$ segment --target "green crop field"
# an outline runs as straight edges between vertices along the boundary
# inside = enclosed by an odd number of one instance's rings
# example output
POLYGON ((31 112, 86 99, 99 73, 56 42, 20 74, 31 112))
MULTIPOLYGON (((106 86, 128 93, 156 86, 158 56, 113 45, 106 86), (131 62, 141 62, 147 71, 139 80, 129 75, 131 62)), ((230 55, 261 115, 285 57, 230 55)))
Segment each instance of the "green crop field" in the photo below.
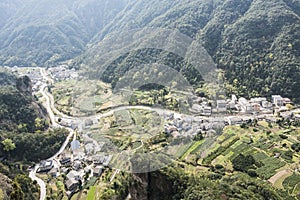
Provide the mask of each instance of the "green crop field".
POLYGON ((187 148, 187 150, 181 157, 181 159, 183 159, 191 153, 197 150, 199 150, 200 146, 206 141, 204 140, 200 140, 202 141, 197 141, 192 144, 188 150, 187 148))
POLYGON ((300 175, 294 173, 293 175, 287 178, 283 181, 283 185, 285 189, 287 189, 290 194, 296 195, 300 193, 300 175))
POLYGON ((95 198, 96 187, 95 186, 91 186, 93 187, 90 187, 89 192, 88 190, 87 200, 94 200, 95 198))

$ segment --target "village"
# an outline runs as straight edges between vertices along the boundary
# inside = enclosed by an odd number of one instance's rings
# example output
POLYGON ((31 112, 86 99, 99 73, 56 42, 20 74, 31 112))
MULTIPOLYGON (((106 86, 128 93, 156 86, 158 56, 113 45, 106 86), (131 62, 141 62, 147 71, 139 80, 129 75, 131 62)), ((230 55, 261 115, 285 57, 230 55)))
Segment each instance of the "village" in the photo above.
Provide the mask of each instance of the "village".
POLYGON ((261 113, 268 114, 277 112, 286 111, 293 108, 293 103, 290 98, 285 98, 279 95, 272 95, 269 102, 266 97, 256 97, 249 100, 243 97, 237 98, 237 96, 233 94, 231 99, 223 100, 216 100, 214 108, 211 104, 207 98, 194 96, 191 99, 191 106, 190 111, 195 114, 206 116, 209 116, 222 113, 223 114, 253 114, 255 115, 261 113))
MULTIPOLYGON (((269 102, 264 98, 254 98, 248 101, 244 98, 240 98, 239 101, 233 94, 233 98, 229 101, 221 100, 217 102, 217 113, 227 112, 228 110, 233 109, 240 112, 233 115, 225 115, 219 116, 211 114, 208 116, 192 116, 181 114, 171 113, 163 113, 162 116, 165 122, 164 127, 164 132, 174 138, 194 137, 200 133, 205 137, 210 137, 219 134, 217 130, 221 130, 228 125, 240 125, 244 123, 250 123, 255 120, 263 120, 269 122, 275 123, 278 118, 274 111, 278 112, 288 110, 283 107, 292 103, 289 99, 278 96, 280 95, 272 96, 273 102, 269 102), (256 115, 252 115, 254 111, 256 115)), ((82 185, 86 183, 91 177, 100 177, 104 169, 108 167, 113 155, 109 155, 106 153, 100 151, 103 145, 89 137, 88 134, 84 134, 83 144, 77 140, 73 140, 70 144, 70 148, 60 155, 59 159, 50 160, 41 162, 39 172, 42 173, 46 173, 54 178, 62 174, 64 178, 64 182, 68 195, 70 196, 82 185)), ((90 120, 86 120, 83 129, 88 129, 95 123, 90 120)), ((292 111, 289 115, 285 113, 284 117, 289 118, 293 113, 292 111)), ((300 119, 298 114, 292 116, 293 119, 300 119)))
POLYGON ((52 179, 57 177, 62 176, 64 180, 64 183, 67 195, 70 197, 82 186, 88 182, 92 177, 97 178, 101 176, 105 168, 107 168, 113 156, 107 155, 105 153, 93 152, 97 149, 100 150, 99 145, 95 148, 92 140, 86 140, 84 145, 78 140, 73 140, 70 144, 68 148, 57 158, 45 160, 40 162, 39 166, 38 173, 48 175, 52 179), (88 147, 92 144, 92 151, 88 151, 88 147))
MULTIPOLYGON (((252 98, 249 100, 243 97, 238 98, 235 94, 229 99, 217 100, 213 103, 208 99, 203 97, 193 96, 189 99, 190 109, 190 115, 184 114, 179 114, 175 112, 162 110, 161 116, 164 121, 163 130, 164 133, 174 138, 194 137, 201 132, 203 137, 209 137, 221 134, 223 127, 230 125, 240 125, 251 122, 255 120, 261 121, 263 120, 275 124, 281 114, 285 118, 292 119, 300 119, 299 114, 293 112, 293 103, 290 99, 282 97, 279 95, 274 95, 269 98, 261 97, 252 98)), ((84 185, 93 178, 99 178, 107 167, 108 168, 113 156, 106 152, 101 151, 104 144, 89 137, 88 131, 90 127, 97 123, 99 119, 95 118, 91 119, 85 119, 79 127, 81 119, 73 120, 61 117, 58 123, 63 127, 68 127, 76 130, 79 134, 74 138, 63 152, 56 158, 45 160, 40 162, 37 172, 52 178, 63 177, 66 193, 70 197, 77 192, 80 187, 84 185)), ((55 81, 72 80, 78 78, 77 72, 65 66, 60 66, 47 71, 55 81)), ((40 69, 27 71, 23 70, 21 74, 27 75, 31 78, 33 86, 33 92, 38 93, 45 80, 41 79, 40 69)))

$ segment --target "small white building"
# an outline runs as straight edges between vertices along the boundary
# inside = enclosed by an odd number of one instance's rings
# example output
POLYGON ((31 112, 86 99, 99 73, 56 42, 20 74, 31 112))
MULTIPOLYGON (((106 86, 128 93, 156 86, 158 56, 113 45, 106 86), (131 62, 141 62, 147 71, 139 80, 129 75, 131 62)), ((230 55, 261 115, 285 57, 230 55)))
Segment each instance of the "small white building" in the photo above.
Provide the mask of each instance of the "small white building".
POLYGON ((212 108, 207 106, 203 108, 203 115, 210 116, 212 113, 212 108))
POLYGON ((202 106, 201 106, 198 104, 193 104, 192 109, 192 111, 196 113, 200 113, 203 109, 202 106))
POLYGON ((96 166, 93 171, 93 176, 99 177, 100 176, 101 176, 104 170, 103 166, 96 166))
POLYGON ((37 172, 46 172, 51 170, 54 166, 53 160, 45 160, 47 161, 43 160, 45 161, 41 161, 39 169, 38 168, 37 172))
POLYGON ((232 102, 237 103, 238 99, 236 95, 233 94, 231 100, 232 102))
POLYGON ((262 101, 263 102, 268 100, 264 97, 258 97, 254 98, 251 98, 250 102, 253 103, 259 104, 262 105, 262 101))
POLYGON ((275 106, 280 107, 284 105, 283 98, 279 95, 272 95, 272 101, 275 106))
MULTIPOLYGON (((70 179, 66 181, 65 184, 68 191, 75 191, 77 188, 79 184, 77 180, 73 179, 70 179)), ((72 195, 71 193, 70 196, 72 195)))
POLYGON ((271 109, 273 105, 272 104, 271 102, 267 101, 263 101, 262 103, 262 107, 266 109, 271 109))
POLYGON ((283 101, 284 105, 291 104, 292 104, 294 103, 290 100, 292 99, 287 98, 283 98, 283 101))
POLYGON ((252 112, 253 109, 252 106, 248 101, 248 100, 242 97, 242 98, 239 99, 239 103, 243 112, 252 112))
POLYGON ((75 179, 74 180, 78 181, 82 179, 82 175, 78 172, 73 170, 71 171, 66 175, 67 177, 67 179, 71 180, 75 179))
POLYGON ((226 112, 227 108, 227 104, 225 100, 217 100, 217 108, 218 112, 226 112))

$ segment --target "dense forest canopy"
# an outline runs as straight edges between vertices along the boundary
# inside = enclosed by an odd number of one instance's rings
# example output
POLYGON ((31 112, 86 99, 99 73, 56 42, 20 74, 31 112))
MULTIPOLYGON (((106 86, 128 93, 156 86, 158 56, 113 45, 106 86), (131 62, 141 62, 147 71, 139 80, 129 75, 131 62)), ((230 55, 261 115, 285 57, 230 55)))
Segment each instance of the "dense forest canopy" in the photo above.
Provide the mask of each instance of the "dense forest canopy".
MULTIPOLYGON (((52 1, 47 0, 39 1, 33 0, 21 1, 15 0, 1 2, 0 7, 1 14, 0 29, 0 64, 4 65, 37 66, 53 66, 61 62, 66 62, 77 68, 89 68, 95 71, 100 70, 102 66, 97 64, 97 52, 102 40, 113 32, 141 28, 150 27, 174 29, 201 43, 218 67, 224 70, 224 81, 228 94, 234 93, 241 96, 250 97, 262 95, 280 94, 291 98, 295 101, 299 100, 300 86, 298 79, 300 72, 300 62, 299 58, 300 46, 300 15, 300 0, 271 0, 267 1, 259 0, 187 0, 183 1, 157 0, 116 0, 112 1, 102 0, 82 1, 84 0, 52 1)), ((103 79, 107 81, 106 77, 115 77, 108 82, 116 82, 132 63, 126 62, 126 56, 123 61, 119 60, 120 65, 107 70, 103 79)), ((171 59, 169 64, 174 68, 178 67, 185 68, 181 63, 176 67, 171 59)), ((140 55, 131 55, 128 60, 132 61, 135 56, 141 59, 140 55)), ((147 55, 143 55, 142 59, 147 62, 147 55)))

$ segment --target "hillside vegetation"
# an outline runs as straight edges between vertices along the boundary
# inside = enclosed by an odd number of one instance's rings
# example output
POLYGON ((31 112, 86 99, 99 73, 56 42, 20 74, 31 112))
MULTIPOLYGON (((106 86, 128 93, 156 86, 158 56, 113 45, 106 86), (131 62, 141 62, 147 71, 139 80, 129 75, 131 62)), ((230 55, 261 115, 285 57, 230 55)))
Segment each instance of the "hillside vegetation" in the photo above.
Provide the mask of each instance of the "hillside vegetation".
POLYGON ((211 172, 192 174, 187 173, 181 166, 174 166, 171 168, 166 168, 159 171, 146 174, 135 174, 130 181, 129 192, 130 190, 131 195, 134 200, 143 199, 172 200, 182 199, 187 200, 201 200, 230 199, 270 199, 279 200, 284 199, 291 200, 296 198, 288 196, 286 192, 282 191, 275 191, 272 187, 260 180, 256 179, 252 179, 247 175, 239 173, 229 176, 224 174, 222 166, 220 169, 214 168, 212 169, 216 172, 211 172))
POLYGON ((17 77, 13 74, 1 69, 0 72, 0 154, 1 161, 0 166, 0 199, 27 200, 38 199, 39 192, 37 184, 33 182, 27 175, 27 168, 34 162, 49 158, 58 151, 65 139, 68 132, 64 129, 54 130, 47 130, 49 125, 45 110, 35 99, 31 93, 31 81, 27 76, 23 77, 17 77))
MULTIPOLYGON (((99 36, 99 40, 109 32, 119 31, 126 29, 149 27, 163 27, 171 29, 177 29, 202 44, 219 68, 224 70, 224 83, 228 93, 233 93, 247 97, 276 94, 277 93, 299 100, 300 89, 300 82, 296 79, 300 74, 300 61, 299 57, 300 47, 300 23, 299 10, 300 2, 288 0, 282 1, 273 0, 269 1, 253 0, 247 0, 205 1, 197 0, 185 2, 173 1, 172 6, 165 1, 153 1, 144 3, 140 1, 130 7, 112 22, 106 26, 99 36), (159 7, 158 12, 153 12, 152 7, 159 7), (143 6, 145 3, 153 6, 143 6), (136 21, 131 20, 133 17, 136 21)), ((95 45, 87 51, 87 55, 83 59, 86 65, 92 68, 101 68, 103 65, 97 65, 97 55, 93 49, 100 49, 99 44, 94 42, 95 45)), ((132 55, 128 56, 120 55, 125 62, 120 62, 119 67, 108 68, 112 77, 119 73, 120 69, 126 70, 129 66, 136 65, 132 60, 132 55)), ((171 60, 168 65, 174 68, 180 67, 180 63, 175 65, 171 60)), ((148 59, 148 54, 144 55, 144 62, 148 59)), ((140 55, 137 55, 138 59, 142 59, 140 55)))
MULTIPOLYGON (((201 44, 219 68, 224 70, 224 83, 228 93, 234 93, 248 97, 262 95, 279 94, 299 100, 300 84, 297 78, 300 74, 300 62, 299 58, 300 46, 300 19, 299 14, 300 0, 227 0, 223 1, 201 0, 170 1, 166 0, 136 0, 132 1, 120 0, 109 1, 105 0, 95 0, 85 1, 79 0, 57 1, 42 0, 44 1, 29 0, 20 2, 16 0, 0 4, 1 13, 3 17, 0 23, 0 65, 33 65, 51 66, 73 59, 73 67, 91 70, 92 72, 104 70, 101 61, 101 40, 113 32, 150 27, 175 29, 201 44)), ((138 60, 148 63, 161 52, 144 51, 136 47, 126 54, 121 54, 112 67, 106 71, 104 76, 96 77, 115 84, 123 74, 134 66, 142 64, 138 60)), ((174 62, 173 56, 164 51, 162 52, 168 59, 154 59, 165 64, 181 71, 192 63, 184 62, 174 62)), ((201 79, 193 77, 194 71, 189 71, 190 75, 184 74, 188 80, 193 79, 198 83, 201 79)))
POLYGON ((53 66, 55 63, 73 58, 83 52, 88 41, 100 30, 106 25, 115 14, 122 9, 124 5, 123 0, 116 0, 110 1, 106 0, 100 1, 94 0, 90 1, 80 0, 75 1, 71 0, 64 1, 58 0, 53 1, 45 0, 41 1, 29 0, 24 3, 17 2, 14 10, 13 4, 6 9, 3 5, 3 9, 15 13, 8 15, 0 32, 0 63, 4 65, 15 66, 13 65, 30 66, 46 66, 53 66))
MULTIPOLYGON (((1 86, 0 91, 0 122, 1 126, 0 130, 7 131, 13 131, 18 130, 21 132, 33 132, 37 130, 42 127, 37 127, 36 119, 42 119, 46 116, 46 112, 42 106, 37 104, 34 100, 34 98, 30 92, 31 88, 31 82, 28 77, 18 78, 11 74, 1 69, 0 76, 0 82, 1 86)), ((46 124, 46 121, 42 122, 46 124)))

